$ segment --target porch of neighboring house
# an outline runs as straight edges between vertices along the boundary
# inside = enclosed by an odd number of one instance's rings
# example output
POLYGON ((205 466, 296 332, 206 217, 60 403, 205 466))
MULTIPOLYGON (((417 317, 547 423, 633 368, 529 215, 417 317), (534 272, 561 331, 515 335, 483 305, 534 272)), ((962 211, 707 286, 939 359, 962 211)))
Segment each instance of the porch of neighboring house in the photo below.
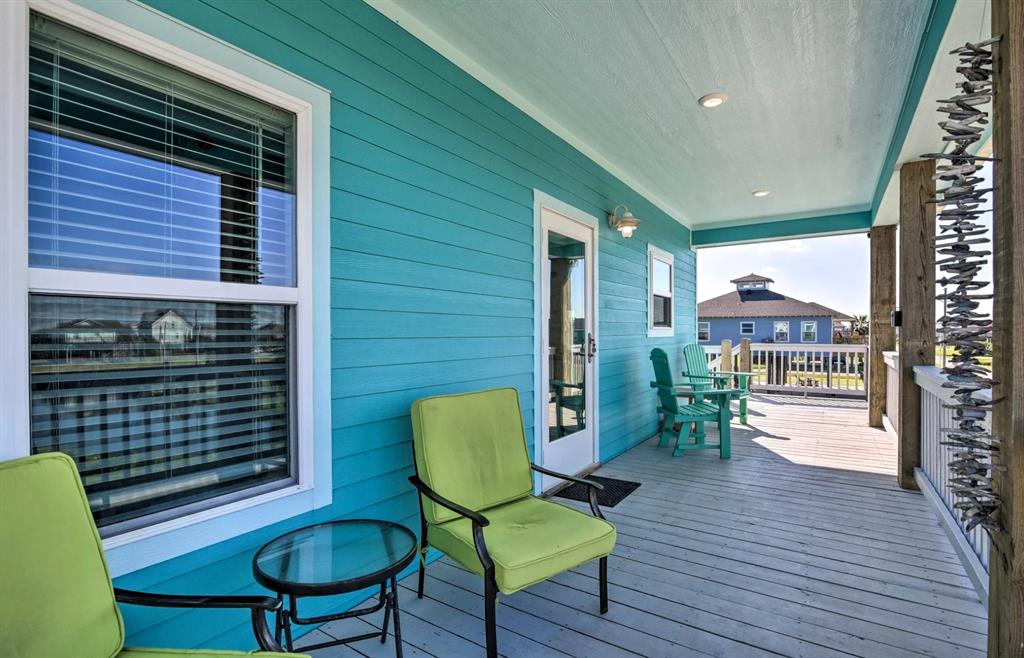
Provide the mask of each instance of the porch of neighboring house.
MULTIPOLYGON (((508 656, 673 656, 696 655, 739 656, 983 656, 986 645, 987 612, 925 497, 896 486, 896 439, 887 431, 866 426, 867 405, 862 400, 801 398, 755 394, 751 399, 749 427, 734 423, 732 460, 722 461, 711 451, 674 458, 652 438, 599 469, 600 475, 642 482, 642 486, 606 514, 618 527, 619 539, 609 565, 611 606, 607 616, 598 615, 596 566, 588 565, 499 600, 499 648, 508 656)), ((402 623, 407 656, 451 656, 480 654, 484 641, 480 579, 444 557, 428 566, 425 599, 416 600, 414 575, 402 581, 402 623)), ((393 656, 393 645, 366 642, 314 652, 313 656, 393 656)), ((349 633, 369 622, 348 620, 329 624, 302 638, 306 644, 349 633)), ((709 426, 709 441, 718 432, 709 426)))

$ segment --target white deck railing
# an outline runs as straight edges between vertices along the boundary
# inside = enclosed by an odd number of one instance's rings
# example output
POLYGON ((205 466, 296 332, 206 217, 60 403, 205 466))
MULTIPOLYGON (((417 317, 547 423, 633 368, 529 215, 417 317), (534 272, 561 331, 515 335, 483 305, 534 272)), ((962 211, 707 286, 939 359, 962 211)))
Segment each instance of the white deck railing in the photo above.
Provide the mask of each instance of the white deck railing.
MULTIPOLYGON (((942 520, 948 531, 958 532, 961 545, 965 542, 978 564, 973 567, 968 563, 968 572, 976 571, 971 578, 987 580, 990 546, 988 535, 979 526, 968 532, 960 519, 960 512, 954 506, 956 501, 949 487, 950 477, 949 464, 954 447, 942 444, 944 436, 940 429, 955 427, 952 410, 946 406, 952 404, 951 389, 941 387, 946 380, 936 366, 918 366, 914 369, 915 382, 921 391, 921 466, 917 474, 918 483, 929 498, 938 499, 938 512, 946 517, 942 520)), ((963 555, 967 562, 971 562, 971 555, 963 555)), ((986 422, 992 422, 990 414, 986 422)), ((987 589, 987 581, 982 584, 987 589)))
MULTIPOLYGON (((820 394, 866 397, 867 359, 867 345, 754 343, 751 347, 751 369, 755 374, 751 382, 751 390, 763 392, 801 392, 809 395, 820 394)), ((717 345, 703 346, 709 358, 709 367, 718 370, 738 370, 740 345, 734 345, 732 350, 733 362, 728 369, 721 365, 721 347, 717 345)))
POLYGON ((899 413, 900 382, 899 371, 899 356, 897 351, 885 351, 883 355, 886 371, 886 386, 885 417, 894 432, 898 435, 899 413))

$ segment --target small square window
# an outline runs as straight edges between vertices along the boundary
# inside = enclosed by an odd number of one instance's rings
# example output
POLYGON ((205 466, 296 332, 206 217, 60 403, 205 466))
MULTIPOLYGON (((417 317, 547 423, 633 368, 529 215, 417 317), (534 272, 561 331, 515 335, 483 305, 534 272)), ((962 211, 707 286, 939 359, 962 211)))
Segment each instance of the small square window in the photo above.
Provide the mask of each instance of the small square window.
POLYGON ((776 321, 774 324, 774 342, 779 343, 789 343, 789 321, 776 321))
POLYGON ((740 323, 740 334, 747 336, 755 334, 755 322, 751 321, 744 321, 740 323))
POLYGON ((803 321, 801 324, 801 342, 817 342, 817 321, 803 321))
POLYGON ((674 336, 674 258, 671 253, 657 248, 652 245, 648 245, 649 319, 648 336, 674 336))

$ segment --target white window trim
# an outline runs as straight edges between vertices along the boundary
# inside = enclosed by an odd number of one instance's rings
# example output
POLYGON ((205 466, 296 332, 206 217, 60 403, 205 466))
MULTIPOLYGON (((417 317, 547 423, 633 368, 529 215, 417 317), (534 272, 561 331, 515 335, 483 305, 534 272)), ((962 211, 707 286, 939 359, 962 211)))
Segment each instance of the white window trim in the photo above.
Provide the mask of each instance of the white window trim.
POLYGON ((773 341, 777 341, 778 330, 777 327, 778 324, 786 324, 786 329, 787 339, 785 343, 791 342, 791 326, 789 321, 773 321, 773 333, 772 335, 773 341))
POLYGON ((696 334, 698 342, 709 342, 711 339, 711 330, 710 332, 711 324, 709 321, 697 321, 697 330, 696 334), (700 337, 701 329, 701 325, 705 325, 706 327, 707 338, 701 339, 700 337))
POLYGON ((747 336, 756 335, 756 321, 740 321, 740 335, 747 336), (748 323, 751 327, 751 329, 748 333, 743 331, 743 326, 748 323))
POLYGON ((801 321, 800 325, 801 343, 817 343, 817 329, 818 329, 816 320, 811 320, 809 321, 801 321), (813 325, 813 331, 814 337, 810 340, 806 340, 804 336, 805 334, 805 325, 813 325))
POLYGON ((0 4, 0 80, 6 95, 0 106, 0 128, 7 148, 0 150, 0 170, 10 173, 0 181, 0 208, 8 219, 0 224, 0 303, 6 312, 0 318, 0 341, 9 348, 0 355, 0 415, 6 422, 0 433, 0 460, 30 455, 28 292, 213 300, 258 303, 281 303, 295 306, 295 409, 297 480, 293 485, 106 538, 103 542, 113 576, 125 574, 331 503, 330 359, 329 281, 318 281, 329 273, 329 165, 330 95, 326 90, 151 8, 134 2, 96 3, 94 11, 65 0, 18 0, 0 4), (35 11, 292 112, 296 114, 296 239, 297 287, 290 288, 37 269, 28 267, 28 40, 30 11, 35 11))
POLYGON ((676 322, 675 313, 676 308, 675 291, 675 275, 674 254, 648 243, 648 337, 670 337, 675 335, 675 326, 676 322), (654 310, 654 299, 653 270, 655 260, 668 264, 670 268, 670 327, 657 327, 653 326, 654 310))

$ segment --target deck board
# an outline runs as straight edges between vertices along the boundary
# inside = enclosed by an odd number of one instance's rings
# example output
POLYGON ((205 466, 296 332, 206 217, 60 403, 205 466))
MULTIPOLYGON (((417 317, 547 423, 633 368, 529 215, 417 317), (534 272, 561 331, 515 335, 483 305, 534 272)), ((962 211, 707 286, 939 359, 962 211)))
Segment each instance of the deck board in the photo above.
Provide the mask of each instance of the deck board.
MULTIPOLYGON (((599 474, 643 482, 639 489, 606 514, 620 532, 609 566, 611 607, 607 616, 597 614, 597 566, 586 565, 499 601, 499 649, 506 656, 851 656, 921 656, 981 658, 986 646, 986 611, 923 496, 896 488, 896 442, 883 431, 866 427, 866 403, 853 400, 820 400, 754 394, 750 403, 750 426, 733 425, 733 459, 722 462, 713 451, 691 452, 679 459, 651 439, 600 468, 599 474)), ((414 576, 401 582, 402 620, 407 656, 474 656, 483 654, 481 579, 447 558, 429 565, 425 600, 416 600, 414 576)), ((362 642, 351 646, 314 652, 315 658, 393 655, 393 643, 362 642)), ((365 621, 348 620, 322 626, 315 639, 355 632, 365 621)), ((717 440, 715 428, 709 426, 709 441, 717 440)))

